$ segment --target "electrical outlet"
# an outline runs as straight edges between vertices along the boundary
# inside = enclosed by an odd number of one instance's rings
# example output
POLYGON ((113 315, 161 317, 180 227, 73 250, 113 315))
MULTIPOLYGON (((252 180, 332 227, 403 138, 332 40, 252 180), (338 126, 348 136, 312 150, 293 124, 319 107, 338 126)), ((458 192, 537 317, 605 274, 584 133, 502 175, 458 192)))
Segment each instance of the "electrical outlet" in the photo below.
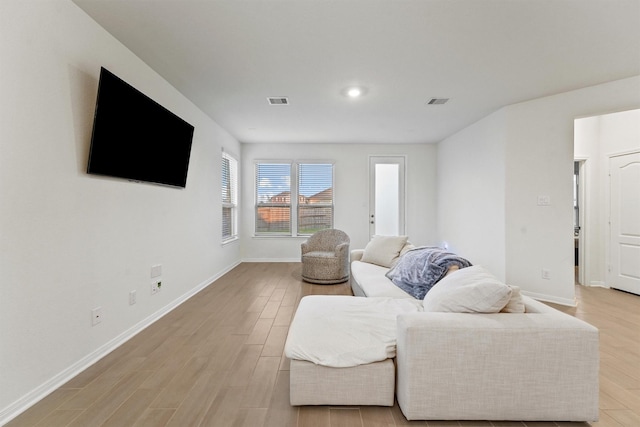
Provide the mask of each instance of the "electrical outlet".
POLYGON ((91 311, 92 322, 92 326, 94 326, 100 323, 101 323, 103 315, 102 312, 102 307, 97 307, 92 310, 91 311))
POLYGON ((158 281, 153 281, 151 284, 151 295, 154 295, 160 292, 162 283, 160 280, 156 280, 158 281))
POLYGON ((136 304, 137 300, 136 290, 132 290, 129 294, 129 305, 133 305, 136 304))

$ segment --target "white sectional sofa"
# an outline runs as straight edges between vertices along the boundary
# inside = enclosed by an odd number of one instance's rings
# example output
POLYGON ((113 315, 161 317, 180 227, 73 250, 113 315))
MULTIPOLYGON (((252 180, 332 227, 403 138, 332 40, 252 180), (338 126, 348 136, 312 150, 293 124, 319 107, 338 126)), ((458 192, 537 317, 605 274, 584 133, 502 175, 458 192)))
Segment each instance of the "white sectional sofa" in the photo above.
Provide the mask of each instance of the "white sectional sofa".
POLYGON ((390 268, 374 264, 361 261, 364 250, 360 249, 351 251, 351 286, 354 296, 371 297, 413 298, 412 296, 393 284, 385 275, 390 268))
POLYGON ((398 403, 407 419, 558 421, 594 421, 598 419, 598 406, 599 390, 598 379, 599 365, 597 329, 580 320, 524 296, 526 313, 510 313, 482 314, 428 312, 400 315, 398 319, 397 352, 396 360, 397 370, 396 394, 398 403))
MULTIPOLYGON (((341 328, 336 328, 318 314, 325 310, 326 318, 345 311, 366 312, 367 301, 361 302, 354 311, 348 296, 320 298, 313 296, 303 298, 302 313, 296 313, 286 348, 287 356, 291 358, 291 403, 295 405, 332 404, 393 405, 394 397, 389 390, 389 384, 395 383, 395 400, 408 420, 509 420, 532 421, 593 421, 598 419, 599 331, 587 323, 520 294, 517 288, 507 287, 478 266, 451 272, 429 291, 424 301, 417 301, 384 276, 390 267, 362 261, 370 258, 362 249, 351 252, 351 283, 354 295, 365 296, 372 306, 371 311, 389 311, 380 307, 405 299, 408 309, 397 314, 394 322, 388 318, 367 319, 365 323, 384 325, 384 332, 395 326, 393 337, 376 329, 361 332, 358 320, 340 320, 341 328), (311 324, 317 325, 312 335, 334 355, 344 347, 339 340, 363 334, 368 345, 382 335, 387 354, 380 360, 344 362, 340 367, 322 365, 323 361, 303 353, 308 348, 295 346, 311 324), (389 340, 395 338, 395 351, 389 351, 389 340), (389 369, 391 360, 395 361, 396 369, 389 369)), ((397 257, 387 259, 386 265, 395 262, 397 257)), ((349 348, 348 353, 355 353, 358 348, 349 348)))

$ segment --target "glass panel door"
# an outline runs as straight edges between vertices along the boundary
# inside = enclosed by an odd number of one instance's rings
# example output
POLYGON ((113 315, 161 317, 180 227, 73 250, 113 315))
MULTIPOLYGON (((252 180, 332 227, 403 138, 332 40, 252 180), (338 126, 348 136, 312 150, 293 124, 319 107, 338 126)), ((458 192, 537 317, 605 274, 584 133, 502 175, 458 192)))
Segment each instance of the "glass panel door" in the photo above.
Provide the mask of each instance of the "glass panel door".
POLYGON ((405 156, 393 156, 383 157, 371 156, 370 161, 370 235, 405 235, 404 209, 405 205, 404 197, 405 193, 405 156))

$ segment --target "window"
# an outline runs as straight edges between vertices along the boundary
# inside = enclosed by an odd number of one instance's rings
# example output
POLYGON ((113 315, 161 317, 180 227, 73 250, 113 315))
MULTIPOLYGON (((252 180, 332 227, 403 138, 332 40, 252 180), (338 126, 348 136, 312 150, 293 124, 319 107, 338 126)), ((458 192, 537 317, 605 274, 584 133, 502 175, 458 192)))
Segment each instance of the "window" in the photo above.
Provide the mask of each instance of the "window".
POLYGON ((283 162, 275 163, 258 162, 256 166, 256 192, 255 235, 279 235, 288 236, 297 235, 309 235, 321 229, 331 228, 333 224, 333 165, 329 163, 296 163, 283 162))
POLYGON ((299 198, 297 222, 298 235, 309 235, 319 230, 333 227, 333 164, 298 164, 298 180, 299 198))
POLYGON ((238 198, 237 193, 238 184, 237 167, 237 160, 223 152, 222 155, 222 177, 221 184, 222 206, 222 241, 225 242, 237 238, 237 202, 238 198))
POLYGON ((291 224, 291 163, 260 163, 256 165, 256 194, 255 231, 257 235, 291 235, 291 224))

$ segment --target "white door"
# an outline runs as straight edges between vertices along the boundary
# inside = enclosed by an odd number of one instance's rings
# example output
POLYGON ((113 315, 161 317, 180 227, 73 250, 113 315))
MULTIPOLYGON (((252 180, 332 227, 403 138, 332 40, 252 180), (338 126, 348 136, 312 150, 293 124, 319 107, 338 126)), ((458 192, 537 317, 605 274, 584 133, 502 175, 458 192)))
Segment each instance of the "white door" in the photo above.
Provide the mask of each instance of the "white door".
POLYGON ((389 156, 383 157, 371 156, 370 161, 370 213, 369 219, 371 236, 376 235, 405 235, 405 156, 389 156))
POLYGON ((610 158, 610 262, 608 283, 610 287, 634 293, 640 295, 640 152, 610 158))

